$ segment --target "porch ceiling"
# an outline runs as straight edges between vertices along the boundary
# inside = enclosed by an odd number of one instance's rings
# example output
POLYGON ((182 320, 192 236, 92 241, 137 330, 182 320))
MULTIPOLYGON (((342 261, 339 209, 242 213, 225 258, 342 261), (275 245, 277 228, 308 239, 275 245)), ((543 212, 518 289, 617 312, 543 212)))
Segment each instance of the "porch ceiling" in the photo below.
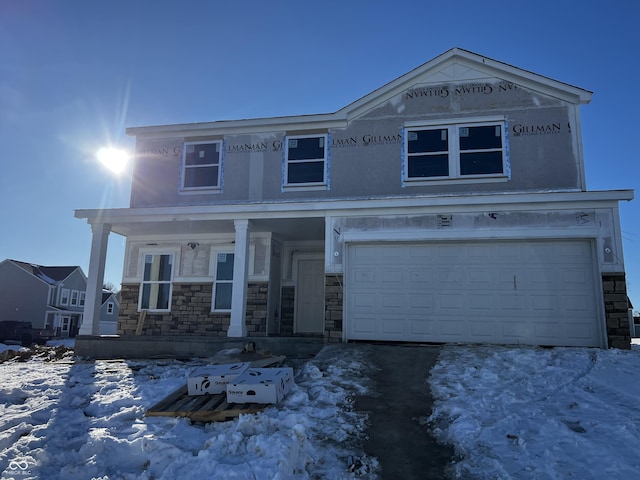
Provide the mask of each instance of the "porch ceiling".
MULTIPOLYGON (((210 220, 174 219, 172 220, 139 222, 113 223, 111 227, 111 231, 126 237, 143 236, 218 234, 222 233, 235 234, 234 220, 210 220)), ((261 219, 250 220, 252 232, 271 232, 282 240, 293 241, 323 240, 325 225, 324 218, 313 217, 309 218, 261 219)))

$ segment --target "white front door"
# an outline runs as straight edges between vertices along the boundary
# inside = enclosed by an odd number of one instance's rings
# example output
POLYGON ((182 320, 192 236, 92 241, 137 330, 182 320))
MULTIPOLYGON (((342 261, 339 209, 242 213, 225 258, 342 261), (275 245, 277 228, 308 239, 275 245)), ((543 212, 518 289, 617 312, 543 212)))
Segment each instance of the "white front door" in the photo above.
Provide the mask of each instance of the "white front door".
POLYGON ((324 329, 324 261, 320 259, 299 259, 297 265, 298 269, 296 293, 295 320, 295 333, 322 333, 324 329))

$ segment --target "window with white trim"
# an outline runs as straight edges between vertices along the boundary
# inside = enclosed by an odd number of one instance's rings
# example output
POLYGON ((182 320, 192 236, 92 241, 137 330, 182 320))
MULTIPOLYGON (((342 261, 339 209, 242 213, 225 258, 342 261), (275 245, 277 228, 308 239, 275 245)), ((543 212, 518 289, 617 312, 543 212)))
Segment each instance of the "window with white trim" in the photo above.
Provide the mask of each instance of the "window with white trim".
POLYGON ((87 292, 82 291, 79 295, 79 300, 78 304, 79 306, 83 306, 85 305, 86 293, 87 292))
POLYGON ((234 253, 222 252, 216 252, 214 260, 214 279, 212 305, 212 311, 231 311, 231 304, 233 281, 234 253))
POLYGON ((328 147, 326 134, 315 135, 295 136, 286 136, 284 186, 305 186, 322 185, 326 184, 328 147))
POLYGON ((61 297, 60 304, 63 305, 67 305, 69 304, 70 290, 68 289, 62 289, 61 292, 61 297))
POLYGON ((79 291, 75 290, 74 289, 71 293, 71 297, 70 304, 72 306, 77 306, 78 304, 79 295, 79 291))
POLYGON ((170 311, 170 305, 172 286, 173 264, 174 254, 146 254, 144 258, 144 266, 143 275, 140 292, 139 309, 161 311, 170 311))
POLYGON ((107 307, 107 314, 112 315, 114 312, 114 303, 112 302, 108 302, 107 307))
POLYGON ((183 150, 182 173, 182 190, 203 190, 220 189, 220 182, 221 174, 223 142, 220 139, 215 141, 199 142, 185 142, 183 150))
POLYGON ((501 122, 472 122, 447 125, 419 126, 407 127, 405 131, 405 168, 404 177, 406 181, 497 177, 504 177, 506 171, 505 124, 501 122))

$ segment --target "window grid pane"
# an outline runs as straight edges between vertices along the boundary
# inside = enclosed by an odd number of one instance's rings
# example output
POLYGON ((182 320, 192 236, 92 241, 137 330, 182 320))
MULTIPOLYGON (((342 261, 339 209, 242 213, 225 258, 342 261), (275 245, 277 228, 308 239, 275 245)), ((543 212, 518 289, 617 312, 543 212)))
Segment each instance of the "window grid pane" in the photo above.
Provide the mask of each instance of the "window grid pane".
POLYGON ((288 171, 287 177, 288 183, 320 183, 324 181, 324 161, 318 162, 293 162, 289 163, 287 173, 288 171))
POLYGON ((145 263, 143 277, 142 290, 140 304, 140 309, 161 310, 168 310, 170 305, 171 283, 173 255, 169 254, 149 254, 145 256, 145 263))
POLYGON ((194 166, 192 167, 185 167, 184 187, 187 188, 212 187, 218 187, 219 166, 194 166))
POLYGON ((232 283, 228 282, 216 282, 215 294, 214 309, 217 310, 231 310, 232 283))

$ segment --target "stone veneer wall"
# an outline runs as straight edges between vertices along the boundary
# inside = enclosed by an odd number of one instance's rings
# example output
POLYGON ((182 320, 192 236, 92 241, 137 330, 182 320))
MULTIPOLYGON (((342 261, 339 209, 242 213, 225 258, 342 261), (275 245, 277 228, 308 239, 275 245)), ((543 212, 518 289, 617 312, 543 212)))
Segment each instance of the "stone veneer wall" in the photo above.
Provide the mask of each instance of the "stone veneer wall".
POLYGON ((282 336, 292 336, 294 329, 295 296, 295 286, 283 286, 281 290, 280 321, 280 329, 279 334, 282 336))
MULTIPOLYGON (((147 313, 141 335, 180 335, 219 336, 226 337, 230 322, 230 313, 211 313, 212 286, 211 282, 205 283, 195 283, 173 284, 171 307, 171 312, 163 313, 147 313)), ((117 333, 121 335, 135 335, 140 313, 137 309, 139 293, 139 284, 122 284, 117 333)))
POLYGON ((602 276, 605 310, 605 315, 609 347, 625 349, 630 349, 631 342, 628 309, 629 307, 626 286, 625 273, 605 273, 602 276))
POLYGON ((249 283, 247 291, 246 312, 246 327, 248 336, 266 336, 267 328, 268 304, 268 282, 262 282, 260 283, 249 283))
POLYGON ((333 274, 325 276, 325 322, 324 337, 326 342, 331 343, 335 343, 342 342, 343 332, 343 300, 342 275, 337 275, 333 274))

